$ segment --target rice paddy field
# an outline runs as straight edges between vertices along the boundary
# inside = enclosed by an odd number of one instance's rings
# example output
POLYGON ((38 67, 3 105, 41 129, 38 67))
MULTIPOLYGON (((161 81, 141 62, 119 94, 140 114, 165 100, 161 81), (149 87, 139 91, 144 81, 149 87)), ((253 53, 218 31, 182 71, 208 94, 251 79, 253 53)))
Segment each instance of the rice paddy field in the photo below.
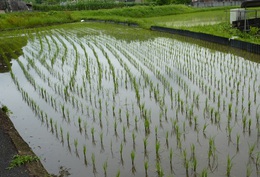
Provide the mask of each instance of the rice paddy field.
POLYGON ((138 28, 107 24, 85 22, 14 32, 6 32, 0 35, 1 40, 7 40, 18 36, 26 39, 25 43, 15 39, 8 53, 0 50, 1 60, 7 63, 8 72, 0 72, 0 103, 6 105, 13 112, 10 116, 17 130, 41 160, 46 169, 52 174, 76 177, 91 176, 123 177, 186 176, 260 176, 260 119, 260 71, 259 56, 208 43, 177 36, 154 32, 138 28), (18 55, 13 46, 20 47, 18 55))

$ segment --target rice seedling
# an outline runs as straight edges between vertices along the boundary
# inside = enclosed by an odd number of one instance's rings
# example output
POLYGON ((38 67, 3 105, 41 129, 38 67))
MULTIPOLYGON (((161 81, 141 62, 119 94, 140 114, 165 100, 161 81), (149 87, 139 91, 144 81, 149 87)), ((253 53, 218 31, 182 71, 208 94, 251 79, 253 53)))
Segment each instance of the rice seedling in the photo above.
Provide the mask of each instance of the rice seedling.
POLYGON ((255 149, 256 145, 257 144, 252 144, 254 145, 249 145, 249 152, 248 150, 249 157, 253 159, 253 153, 255 149))
POLYGON ((116 177, 120 177, 120 170, 118 170, 116 176, 116 177))
POLYGON ((250 165, 247 165, 246 176, 246 177, 250 177, 252 173, 252 169, 250 165))
POLYGON ((160 162, 156 162, 156 169, 158 177, 163 177, 164 175, 164 173, 162 168, 160 162))
POLYGON ((145 172, 145 176, 148 177, 148 170, 149 166, 148 161, 144 161, 144 166, 145 172))
POLYGON ((78 123, 80 134, 82 131, 81 123, 82 121, 81 117, 78 117, 78 123))
POLYGON ((121 162, 123 165, 123 145, 121 141, 120 148, 120 154, 121 162))
POLYGON ((105 151, 104 150, 103 137, 103 132, 101 132, 100 135, 100 140, 101 148, 101 152, 105 151))
POLYGON ((169 132, 167 131, 165 136, 167 136, 165 138, 167 150, 169 147, 169 142, 168 138, 169 136, 169 132))
POLYGON ((135 130, 138 131, 138 126, 137 125, 138 119, 136 115, 134 120, 135 122, 135 130))
POLYGON ((155 126, 155 137, 156 143, 158 140, 158 128, 159 127, 155 126))
POLYGON ((62 145, 64 143, 63 130, 63 129, 60 125, 60 133, 62 145))
POLYGON ((54 132, 53 123, 53 119, 51 117, 50 119, 51 131, 53 134, 54 132))
POLYGON ((86 154, 87 150, 86 145, 83 145, 83 152, 84 158, 84 162, 86 166, 88 165, 87 156, 86 154))
POLYGON ((249 135, 251 135, 251 131, 252 119, 249 119, 248 123, 248 127, 249 135))
POLYGON ((133 148, 135 151, 135 142, 136 136, 134 132, 132 132, 132 136, 133 144, 133 148))
POLYGON ((92 160, 93 172, 95 175, 97 173, 96 166, 95 162, 96 162, 95 154, 93 153, 92 152, 91 158, 92 160))
POLYGON ((126 144, 126 128, 127 127, 123 126, 123 139, 126 144))
POLYGON ((131 155, 130 153, 132 164, 132 173, 135 174, 136 170, 134 161, 135 159, 135 151, 131 151, 131 155))
POLYGON ((236 151, 239 152, 239 148, 240 140, 240 136, 241 135, 237 134, 236 139, 236 151))
POLYGON ((208 172, 206 168, 204 169, 203 169, 200 175, 200 177, 207 177, 208 176, 208 172))
POLYGON ((160 161, 160 157, 159 153, 160 149, 160 142, 158 141, 157 140, 155 144, 156 156, 156 160, 159 161, 160 161))
POLYGON ((107 165, 108 167, 107 163, 107 159, 103 164, 104 176, 107 177, 107 165))
POLYGON ((92 143, 95 144, 95 139, 94 135, 95 129, 93 126, 91 129, 92 141, 92 143))
POLYGON ((231 160, 229 154, 227 157, 227 163, 226 172, 226 176, 229 177, 231 176, 231 170, 233 166, 232 159, 231 160))

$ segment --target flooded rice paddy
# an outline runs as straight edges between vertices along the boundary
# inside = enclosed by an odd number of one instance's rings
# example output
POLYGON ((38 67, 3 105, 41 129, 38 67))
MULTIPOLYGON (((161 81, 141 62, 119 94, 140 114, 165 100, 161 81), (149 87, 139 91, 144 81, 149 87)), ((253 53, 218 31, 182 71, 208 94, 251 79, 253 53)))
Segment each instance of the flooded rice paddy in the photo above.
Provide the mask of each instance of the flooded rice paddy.
POLYGON ((259 57, 246 53, 199 41, 194 42, 187 38, 176 37, 140 29, 108 24, 84 23, 72 24, 33 30, 26 30, 22 32, 26 42, 14 41, 13 45, 22 51, 16 56, 12 45, 9 54, 0 49, 1 59, 7 63, 0 75, 0 103, 6 105, 12 111, 11 118, 21 135, 39 157, 47 170, 54 174, 64 173, 68 176, 78 177, 105 176, 111 177, 122 176, 152 177, 161 176, 260 176, 260 149, 259 145, 260 129, 259 121, 260 117, 260 70, 259 57))

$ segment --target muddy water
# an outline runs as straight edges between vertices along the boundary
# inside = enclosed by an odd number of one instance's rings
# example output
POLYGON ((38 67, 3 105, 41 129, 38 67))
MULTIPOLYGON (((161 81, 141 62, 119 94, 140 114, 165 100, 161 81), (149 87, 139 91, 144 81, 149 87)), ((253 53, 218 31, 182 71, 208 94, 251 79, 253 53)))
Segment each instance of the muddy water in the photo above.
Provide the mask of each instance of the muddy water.
POLYGON ((259 176, 260 155, 259 150, 259 120, 260 85, 258 56, 208 43, 196 41, 191 39, 157 33, 135 28, 107 24, 81 23, 53 27, 26 33, 27 43, 22 49, 22 54, 16 59, 11 59, 10 71, 0 74, 0 98, 1 104, 5 104, 13 113, 11 117, 16 127, 22 136, 40 158, 47 170, 54 174, 63 174, 76 177, 87 176, 138 176, 158 176, 163 174, 167 176, 198 176, 204 172, 211 176, 226 176, 228 165, 232 176, 245 176, 250 173, 254 176, 259 176), (147 174, 143 165, 148 163, 147 174), (229 156, 231 164, 227 163, 229 156), (146 150, 143 142, 147 143, 146 150))

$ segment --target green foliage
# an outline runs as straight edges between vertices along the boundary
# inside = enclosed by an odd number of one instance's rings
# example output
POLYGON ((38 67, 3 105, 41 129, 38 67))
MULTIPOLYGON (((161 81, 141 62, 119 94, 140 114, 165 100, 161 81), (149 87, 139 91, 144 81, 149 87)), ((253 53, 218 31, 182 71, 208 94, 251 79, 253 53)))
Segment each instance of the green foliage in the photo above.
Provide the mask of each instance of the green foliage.
POLYGON ((8 107, 4 105, 3 105, 1 109, 4 113, 8 113, 9 111, 8 107))
POLYGON ((15 155, 10 163, 8 168, 6 169, 10 170, 14 168, 15 167, 17 167, 25 164, 28 163, 35 161, 38 161, 39 159, 38 157, 29 155, 15 155))
POLYGON ((12 113, 10 109, 9 111, 9 108, 5 105, 3 105, 1 109, 4 113, 9 115, 10 114, 12 113))

